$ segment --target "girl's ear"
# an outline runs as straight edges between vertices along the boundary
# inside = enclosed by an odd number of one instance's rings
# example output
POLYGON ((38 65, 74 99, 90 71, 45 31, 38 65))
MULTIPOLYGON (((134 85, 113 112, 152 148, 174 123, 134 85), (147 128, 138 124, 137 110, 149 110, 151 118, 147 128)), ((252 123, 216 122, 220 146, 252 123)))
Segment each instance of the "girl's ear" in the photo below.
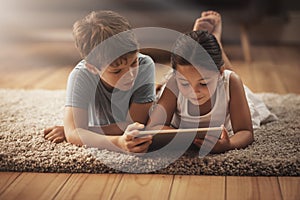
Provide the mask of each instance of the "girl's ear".
POLYGON ((85 63, 85 65, 90 72, 96 75, 100 74, 97 72, 99 72, 97 68, 93 65, 88 63, 85 63))

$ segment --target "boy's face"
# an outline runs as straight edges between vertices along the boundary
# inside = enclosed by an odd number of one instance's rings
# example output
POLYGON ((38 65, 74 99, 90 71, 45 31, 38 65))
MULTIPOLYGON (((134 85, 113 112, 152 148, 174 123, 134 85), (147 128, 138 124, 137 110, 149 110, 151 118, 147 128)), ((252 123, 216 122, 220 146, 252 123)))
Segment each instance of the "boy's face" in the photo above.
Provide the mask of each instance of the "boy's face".
POLYGON ((113 88, 117 88, 124 91, 131 89, 133 85, 138 72, 138 64, 139 66, 138 59, 138 53, 132 53, 134 54, 129 54, 126 58, 128 59, 121 59, 116 63, 118 64, 114 66, 110 65, 104 69, 104 71, 99 74, 101 79, 110 87, 113 89, 113 88))
POLYGON ((202 105, 208 101, 209 100, 210 100, 216 89, 218 81, 220 74, 219 72, 208 70, 202 67, 198 68, 198 69, 195 67, 191 65, 177 65, 176 79, 177 81, 178 87, 181 93, 187 98, 195 105, 202 105))

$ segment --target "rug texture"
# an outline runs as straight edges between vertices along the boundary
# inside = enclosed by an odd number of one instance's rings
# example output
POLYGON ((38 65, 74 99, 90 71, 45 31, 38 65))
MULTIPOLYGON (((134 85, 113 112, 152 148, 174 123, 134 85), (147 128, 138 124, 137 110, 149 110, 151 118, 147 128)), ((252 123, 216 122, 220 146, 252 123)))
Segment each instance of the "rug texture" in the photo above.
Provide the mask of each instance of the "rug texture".
POLYGON ((300 95, 292 94, 283 95, 273 94, 257 94, 266 104, 271 111, 276 114, 279 120, 262 125, 260 129, 255 130, 255 142, 245 149, 239 150, 233 150, 219 155, 208 155, 199 159, 197 150, 190 150, 178 158, 171 153, 160 154, 155 157, 131 155, 92 148, 80 147, 64 142, 57 145, 43 139, 43 128, 62 124, 65 91, 29 90, 10 90, 0 89, 0 96, 1 121, 0 128, 0 171, 60 172, 115 173, 149 173, 195 175, 236 175, 241 176, 245 175, 256 176, 300 176, 300 95))

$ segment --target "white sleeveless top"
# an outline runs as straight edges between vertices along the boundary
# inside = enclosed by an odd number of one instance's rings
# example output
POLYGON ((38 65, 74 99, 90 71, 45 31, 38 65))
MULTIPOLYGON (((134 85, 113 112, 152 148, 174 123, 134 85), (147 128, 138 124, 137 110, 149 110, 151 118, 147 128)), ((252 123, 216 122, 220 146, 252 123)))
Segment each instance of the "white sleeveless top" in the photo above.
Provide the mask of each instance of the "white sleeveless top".
MULTIPOLYGON (((216 99, 214 104, 210 112, 204 115, 195 116, 188 113, 188 99, 182 95, 180 90, 177 99, 177 108, 172 119, 171 125, 177 128, 187 128, 208 127, 221 126, 223 123, 229 133, 232 133, 232 128, 230 118, 229 107, 230 97, 229 84, 230 74, 233 72, 229 70, 224 70, 223 74, 218 81, 216 92, 216 99)), ((267 121, 275 120, 276 116, 269 111, 263 102, 259 99, 244 85, 246 96, 250 110, 252 119, 253 128, 258 128, 262 122, 267 121)))

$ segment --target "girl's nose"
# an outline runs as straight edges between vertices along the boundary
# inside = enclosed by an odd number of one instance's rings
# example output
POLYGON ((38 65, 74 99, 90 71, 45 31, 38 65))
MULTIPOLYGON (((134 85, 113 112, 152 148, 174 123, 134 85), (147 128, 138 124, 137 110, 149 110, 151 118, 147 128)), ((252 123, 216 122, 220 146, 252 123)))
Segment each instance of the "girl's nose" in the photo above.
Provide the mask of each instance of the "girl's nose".
POLYGON ((200 93, 200 89, 199 84, 197 84, 192 87, 194 92, 196 93, 200 93))

